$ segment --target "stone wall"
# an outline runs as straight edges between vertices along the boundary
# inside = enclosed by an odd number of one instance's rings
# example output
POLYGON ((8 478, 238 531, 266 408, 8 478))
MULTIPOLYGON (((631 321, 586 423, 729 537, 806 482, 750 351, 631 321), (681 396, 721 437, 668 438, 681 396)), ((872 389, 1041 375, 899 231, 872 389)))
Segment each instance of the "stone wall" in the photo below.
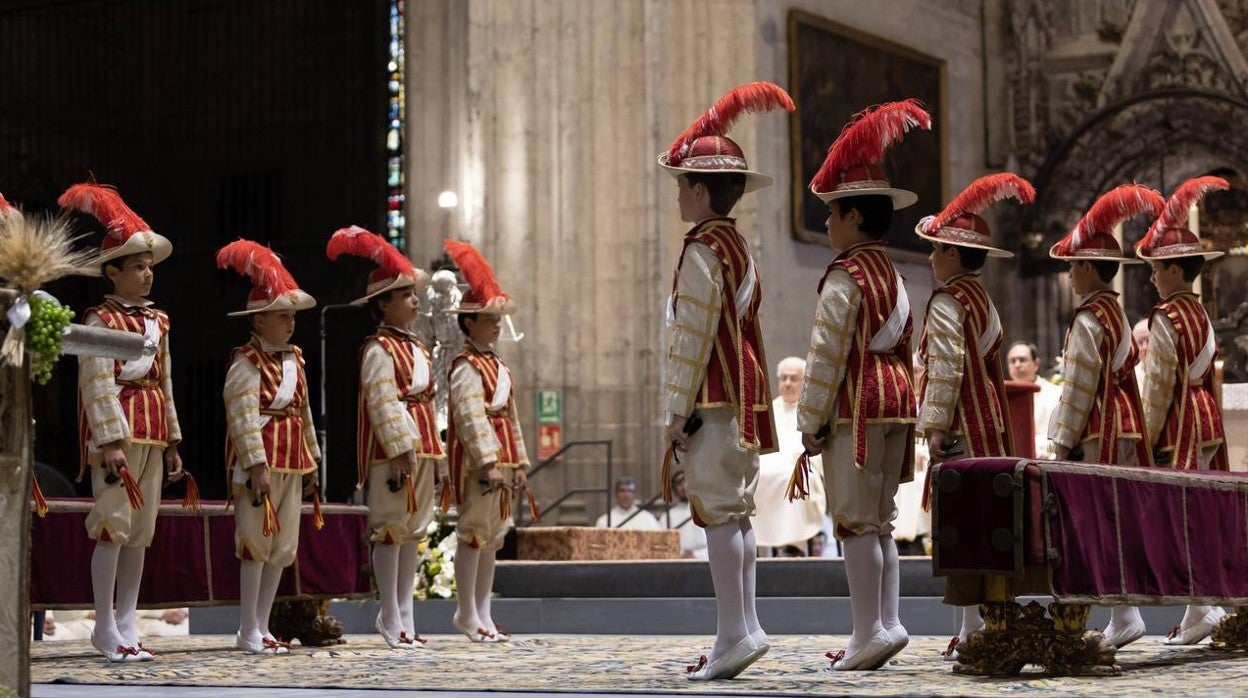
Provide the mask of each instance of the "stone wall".
MULTIPOLYGON (((500 349, 517 376, 522 423, 532 431, 532 389, 564 388, 567 439, 614 439, 615 473, 636 476, 643 496, 657 492, 662 445, 662 367, 667 341, 661 318, 682 233, 672 180, 655 167, 655 156, 726 89, 755 79, 787 83, 786 3, 770 0, 429 0, 408 5, 408 216, 412 257, 423 265, 440 254, 440 239, 448 233, 477 244, 494 264, 503 286, 521 305, 515 320, 525 340, 500 349), (461 206, 447 214, 434 205, 438 191, 457 190, 461 206)), ((788 354, 804 355, 814 308, 814 288, 830 255, 824 248, 792 239, 789 222, 788 125, 785 115, 745 116, 733 132, 755 167, 776 177, 776 186, 747 196, 736 211, 743 234, 754 244, 766 288, 763 323, 772 362, 788 354)), ((953 192, 984 171, 979 2, 878 2, 813 0, 794 5, 949 61, 950 188, 953 192), (911 34, 917 25, 929 29, 922 37, 911 34)), ((540 498, 548 502, 568 488, 602 483, 602 458, 580 456, 534 480, 540 498)), ((905 267, 916 312, 923 308, 932 283, 922 259, 905 267)), ((600 500, 585 499, 590 518, 603 509, 600 500)))

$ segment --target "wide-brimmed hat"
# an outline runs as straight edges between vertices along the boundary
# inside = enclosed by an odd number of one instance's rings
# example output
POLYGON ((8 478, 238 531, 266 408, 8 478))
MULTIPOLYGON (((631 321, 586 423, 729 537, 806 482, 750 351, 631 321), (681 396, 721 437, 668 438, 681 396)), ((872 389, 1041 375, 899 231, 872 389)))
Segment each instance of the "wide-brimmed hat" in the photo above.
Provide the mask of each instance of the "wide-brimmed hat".
POLYGON ((249 278, 253 286, 244 310, 227 313, 228 316, 242 316, 265 312, 288 310, 295 311, 309 309, 316 306, 315 299, 300 289, 275 252, 270 248, 249 240, 240 239, 221 248, 216 255, 217 268, 230 269, 249 278))
POLYGON ((126 205, 114 187, 92 183, 74 184, 58 198, 58 204, 64 209, 80 211, 96 218, 107 230, 98 259, 99 264, 136 254, 151 253, 155 264, 167 259, 172 251, 172 244, 167 238, 152 231, 149 225, 136 213, 126 205))
POLYGON ((1125 256, 1120 244, 1113 234, 1114 227, 1136 215, 1147 214, 1151 217, 1159 215, 1165 204, 1164 199, 1155 190, 1139 184, 1128 184, 1120 186, 1101 195, 1070 232, 1049 249, 1050 258, 1066 260, 1105 261, 1125 263, 1139 263, 1139 259, 1125 256))
POLYGON ((351 305, 363 305, 374 297, 390 291, 415 286, 420 290, 427 288, 431 280, 428 273, 414 266, 410 260, 393 245, 380 236, 355 225, 337 230, 327 244, 327 257, 334 262, 343 254, 368 258, 379 266, 368 275, 365 295, 352 301, 351 305))
POLYGON ((886 151, 900 140, 909 129, 916 127, 926 130, 931 129, 931 117, 914 98, 866 109, 855 116, 829 148, 824 162, 810 183, 810 190, 825 203, 845 197, 876 195, 891 197, 894 210, 909 207, 919 198, 914 192, 892 186, 881 166, 886 151))
POLYGON ((1020 203, 1031 204, 1035 197, 1035 190, 1028 181, 1012 173, 998 173, 978 178, 967 187, 937 215, 923 217, 914 230, 920 237, 935 242, 962 247, 985 250, 990 257, 1006 258, 1013 257, 1013 253, 992 245, 992 233, 987 223, 979 214, 991 204, 1006 198, 1016 198, 1020 203))
POLYGON ((1230 184, 1224 179, 1213 175, 1189 179, 1178 187, 1167 202, 1161 214, 1147 233, 1136 244, 1134 248, 1138 257, 1147 260, 1177 259, 1191 257, 1199 257, 1208 260, 1223 256, 1224 252, 1211 250, 1187 227, 1189 210, 1209 191, 1230 189, 1230 184))
POLYGON ((750 169, 740 145, 725 135, 742 113, 767 111, 778 108, 793 111, 795 107, 789 94, 775 84, 767 82, 754 82, 735 88, 720 98, 717 102, 674 141, 668 151, 658 156, 658 165, 674 177, 690 173, 734 173, 745 175, 745 193, 771 185, 773 181, 771 177, 750 169))
POLYGON ((447 239, 443 246, 463 275, 469 287, 462 297, 457 307, 445 312, 455 314, 469 314, 506 315, 514 314, 517 309, 516 304, 501 288, 490 265, 476 248, 469 243, 447 239))

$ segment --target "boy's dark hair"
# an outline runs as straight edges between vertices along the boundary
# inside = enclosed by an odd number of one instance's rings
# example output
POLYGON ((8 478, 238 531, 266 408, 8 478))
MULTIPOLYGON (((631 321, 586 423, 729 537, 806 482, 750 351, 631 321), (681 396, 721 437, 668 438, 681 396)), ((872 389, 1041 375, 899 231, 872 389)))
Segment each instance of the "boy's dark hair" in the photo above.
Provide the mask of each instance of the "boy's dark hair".
POLYGON ((846 197, 834 200, 840 212, 840 216, 844 217, 851 209, 859 211, 863 219, 858 228, 862 233, 874 240, 880 240, 884 238, 891 226, 894 209, 892 198, 885 195, 863 195, 846 197))
POLYGON ((111 288, 115 289, 117 285, 108 277, 107 270, 110 266, 120 273, 123 269, 127 260, 139 254, 144 254, 140 251, 139 253, 127 255, 111 259, 101 263, 101 275, 105 283, 111 288))
POLYGON ((469 337, 469 330, 467 326, 466 321, 470 319, 475 320, 479 317, 479 313, 460 313, 457 318, 457 323, 461 331, 465 337, 469 337))
POLYGON ((1118 274, 1120 267, 1120 263, 1115 261, 1101 261, 1089 260, 1095 269, 1098 276, 1103 283, 1108 283, 1118 274))
POLYGON ((987 258, 987 250, 976 248, 966 247, 942 243, 936 243, 942 252, 950 248, 957 250, 962 268, 972 271, 976 271, 982 268, 987 258))
POLYGON ((689 172, 684 174, 688 185, 691 188, 697 184, 703 184, 708 192, 710 209, 720 216, 727 216, 742 197, 745 191, 746 176, 742 173, 727 172, 723 173, 689 172))
POLYGON ((1024 346, 1028 348, 1032 361, 1038 360, 1039 354, 1037 345, 1031 342, 1024 340, 1016 340, 1011 344, 1007 350, 1007 352, 1018 346, 1024 346))
POLYGON ((398 289, 392 289, 374 296, 367 301, 367 306, 374 319, 379 322, 384 320, 384 312, 381 307, 381 302, 391 300, 394 294, 400 291, 405 292, 409 289, 405 287, 398 289))
POLYGON ((1204 257, 1194 256, 1189 256, 1170 259, 1160 260, 1164 269, 1175 265, 1181 269, 1183 278, 1186 283, 1193 283, 1202 270, 1205 263, 1204 257))

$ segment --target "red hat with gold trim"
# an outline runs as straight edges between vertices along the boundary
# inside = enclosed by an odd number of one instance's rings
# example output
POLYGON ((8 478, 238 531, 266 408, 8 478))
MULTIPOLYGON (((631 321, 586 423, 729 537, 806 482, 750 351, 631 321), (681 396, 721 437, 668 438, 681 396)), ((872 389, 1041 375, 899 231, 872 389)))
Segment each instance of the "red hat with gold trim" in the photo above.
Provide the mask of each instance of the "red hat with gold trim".
POLYGON ((469 243, 446 239, 443 244, 445 249, 462 273, 470 288, 463 295, 458 307, 447 311, 449 313, 473 313, 499 315, 509 315, 515 313, 517 309, 509 295, 502 291, 489 264, 477 249, 469 243))
POLYGON ((0 193, 0 225, 4 225, 17 219, 22 216, 21 211, 11 204, 0 193))
POLYGON ((937 215, 924 217, 916 226, 915 231, 920 237, 932 241, 956 246, 986 250, 989 257, 1008 258, 1015 256, 1012 252, 992 246, 992 233, 987 223, 979 214, 990 205, 1007 198, 1013 198, 1024 204, 1033 203, 1036 191, 1028 181, 1012 173, 999 173, 981 177, 973 182, 956 197, 937 215))
POLYGON ((1224 252, 1210 250, 1203 245, 1201 240, 1187 227, 1190 208, 1209 192, 1230 189, 1228 180, 1213 175, 1189 179, 1178 187, 1166 203, 1161 214, 1147 233, 1136 244, 1134 248, 1139 257, 1146 260, 1178 259, 1188 257, 1199 257, 1209 260, 1222 256, 1224 252))
POLYGON ((1136 183, 1120 186, 1101 195, 1075 226, 1073 230, 1051 247, 1049 254, 1051 258, 1066 260, 1110 261, 1125 263, 1139 263, 1139 259, 1125 257, 1120 244, 1113 234, 1113 228, 1136 215, 1147 214, 1151 217, 1159 215, 1166 203, 1157 191, 1136 183))
POLYGON ((779 108, 789 111, 796 109, 792 99, 784 89, 770 82, 754 82, 735 88, 720 98, 717 102, 674 141, 668 151, 658 157, 658 165, 674 177, 693 172, 710 173, 740 173, 746 176, 745 193, 772 185, 772 178, 749 169, 745 156, 739 145, 726 136, 738 117, 745 112, 762 112, 779 108))
POLYGON ((154 232, 145 221, 126 205, 114 187, 92 183, 74 184, 59 197, 58 204, 65 209, 78 211, 93 216, 107 229, 98 260, 100 264, 135 254, 151 253, 155 264, 167 259, 172 251, 171 242, 165 237, 154 232))
POLYGON ((362 305, 375 296, 394 290, 415 286, 418 291, 427 288, 430 282, 428 273, 414 266, 410 260, 393 245, 379 235, 355 225, 336 230, 327 245, 327 257, 334 262, 343 254, 364 257, 379 265, 369 274, 365 295, 352 301, 351 305, 362 305))
POLYGON ((253 286, 245 310, 228 313, 227 316, 241 316, 264 312, 288 310, 295 311, 309 309, 316 306, 315 299, 300 289, 275 252, 268 247, 245 239, 240 239, 221 248, 216 255, 217 268, 230 269, 249 278, 253 286))
POLYGON ((873 195, 890 196, 895 210, 907 207, 916 202, 919 197, 914 192, 892 187, 881 166, 886 151, 902 139, 905 133, 915 127, 925 130, 931 129, 931 118, 916 98, 870 107, 855 115, 830 147, 824 162, 810 183, 810 190, 825 203, 844 197, 873 195))

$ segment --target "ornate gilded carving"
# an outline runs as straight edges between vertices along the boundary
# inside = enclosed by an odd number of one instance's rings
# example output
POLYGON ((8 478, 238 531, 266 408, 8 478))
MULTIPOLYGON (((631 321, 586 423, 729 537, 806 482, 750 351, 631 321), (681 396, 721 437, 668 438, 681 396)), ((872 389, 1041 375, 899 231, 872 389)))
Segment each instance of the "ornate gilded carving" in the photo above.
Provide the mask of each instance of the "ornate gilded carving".
POLYGON ((1235 613, 1225 616, 1211 633, 1212 646, 1216 649, 1225 650, 1248 650, 1248 606, 1239 606, 1235 613))
POLYGON ((270 629, 277 638, 287 641, 298 639, 303 646, 326 646, 344 644, 343 627, 340 621, 329 614, 329 599, 280 602, 273 605, 271 616, 270 629))
POLYGON ((1028 664, 1042 665, 1049 675, 1059 676, 1114 675, 1121 671, 1114 661, 1116 649, 1106 641, 1101 632, 1085 630, 1090 611, 1089 605, 1051 603, 1047 610, 1034 600, 1025 607, 1013 602, 997 602, 980 605, 980 610, 985 620, 985 629, 971 634, 966 641, 958 645, 958 662, 953 671, 960 674, 994 676, 1015 676, 1028 664))

